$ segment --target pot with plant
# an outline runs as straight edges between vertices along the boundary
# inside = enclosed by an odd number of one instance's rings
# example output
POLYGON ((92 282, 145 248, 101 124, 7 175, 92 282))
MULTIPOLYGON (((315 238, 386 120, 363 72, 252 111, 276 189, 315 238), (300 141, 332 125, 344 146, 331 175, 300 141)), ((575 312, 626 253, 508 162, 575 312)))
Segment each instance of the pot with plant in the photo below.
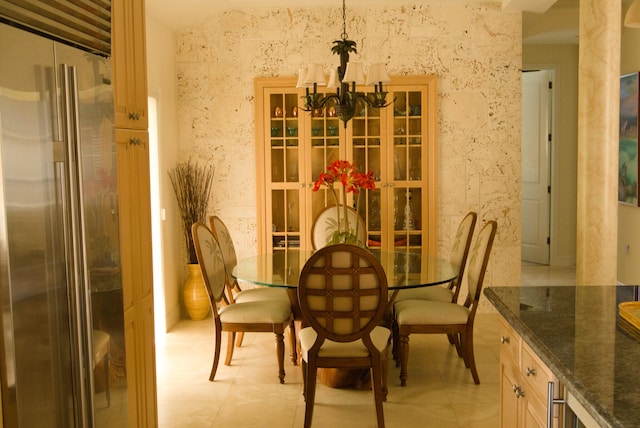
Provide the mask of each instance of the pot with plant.
POLYGON ((185 306, 190 318, 194 320, 200 320, 206 318, 210 309, 210 304, 198 263, 191 231, 192 223, 205 223, 210 193, 214 172, 214 166, 200 166, 189 159, 187 162, 179 163, 168 172, 171 183, 175 193, 181 218, 181 223, 188 260, 187 261, 188 277, 183 288, 183 295, 185 306))

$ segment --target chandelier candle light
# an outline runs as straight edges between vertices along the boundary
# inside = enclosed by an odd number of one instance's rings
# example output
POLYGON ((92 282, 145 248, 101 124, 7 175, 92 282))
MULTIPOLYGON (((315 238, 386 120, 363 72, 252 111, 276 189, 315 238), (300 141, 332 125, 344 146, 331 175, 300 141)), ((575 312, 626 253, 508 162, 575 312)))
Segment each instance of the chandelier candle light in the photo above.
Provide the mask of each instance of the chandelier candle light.
POLYGON ((321 109, 332 100, 335 104, 336 115, 343 121, 345 129, 348 122, 355 114, 357 102, 361 101, 371 108, 380 108, 388 106, 386 99, 387 92, 383 91, 383 83, 389 83, 390 79, 384 63, 371 64, 367 78, 365 80, 362 64, 358 62, 349 62, 349 56, 350 52, 357 53, 357 46, 355 41, 349 40, 346 31, 346 7, 344 0, 342 13, 343 25, 342 39, 333 41, 332 53, 340 55, 340 66, 331 70, 328 84, 321 64, 309 64, 307 68, 301 68, 299 72, 297 88, 305 88, 305 94, 302 98, 304 102, 304 111, 312 111, 321 109), (374 85, 374 94, 367 94, 356 91, 356 84, 363 84, 374 85), (335 89, 337 93, 324 95, 318 92, 318 86, 326 86, 330 89, 335 89))
MULTIPOLYGON (((359 172, 355 165, 345 160, 336 160, 329 164, 326 171, 320 174, 314 184, 313 191, 318 191, 322 185, 331 190, 336 204, 337 222, 338 228, 333 234, 330 244, 346 243, 350 244, 363 245, 363 243, 358 242, 357 231, 352 230, 349 226, 347 206, 347 193, 353 192, 354 196, 354 209, 359 217, 358 209, 361 190, 367 189, 375 191, 375 181, 373 177, 373 170, 366 173, 359 172), (343 185, 342 200, 342 205, 339 200, 333 183, 339 182, 343 185), (340 204, 343 208, 343 214, 344 222, 341 221, 340 204)), ((359 227, 356 223, 355 228, 359 227)))

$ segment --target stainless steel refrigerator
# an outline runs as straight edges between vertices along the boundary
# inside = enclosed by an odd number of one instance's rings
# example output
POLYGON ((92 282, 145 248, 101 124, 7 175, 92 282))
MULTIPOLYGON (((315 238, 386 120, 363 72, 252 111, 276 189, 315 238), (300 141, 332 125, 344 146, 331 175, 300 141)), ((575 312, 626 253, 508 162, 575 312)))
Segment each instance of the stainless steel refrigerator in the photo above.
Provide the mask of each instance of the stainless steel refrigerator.
POLYGON ((105 58, 5 23, 0 23, 0 300, 1 309, 0 374, 4 427, 127 427, 127 398, 119 244, 119 221, 110 61, 105 58))

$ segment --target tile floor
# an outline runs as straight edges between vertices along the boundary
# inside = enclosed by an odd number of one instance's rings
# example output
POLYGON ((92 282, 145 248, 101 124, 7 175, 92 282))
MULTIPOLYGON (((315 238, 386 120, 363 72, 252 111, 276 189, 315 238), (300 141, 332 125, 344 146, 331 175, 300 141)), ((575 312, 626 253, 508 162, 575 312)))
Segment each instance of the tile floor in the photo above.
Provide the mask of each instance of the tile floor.
MULTIPOLYGON (((243 346, 235 351, 231 367, 220 362, 215 382, 208 381, 213 352, 212 319, 200 321, 181 320, 156 347, 159 427, 164 428, 255 427, 267 428, 302 427, 304 419, 301 370, 287 360, 285 365, 286 375, 285 384, 278 384, 273 335, 266 333, 246 334, 243 346)), ((481 384, 475 386, 470 373, 444 335, 412 335, 407 387, 399 387, 399 369, 390 364, 388 401, 384 405, 386 427, 493 428, 498 426, 499 377, 498 314, 482 313, 476 317, 475 346, 476 358, 481 384)), ((330 388, 318 383, 313 428, 376 427, 372 391, 330 388)), ((568 284, 575 280, 575 269, 528 265, 523 267, 523 285, 568 284)), ((227 335, 223 335, 222 356, 223 360, 227 335)))

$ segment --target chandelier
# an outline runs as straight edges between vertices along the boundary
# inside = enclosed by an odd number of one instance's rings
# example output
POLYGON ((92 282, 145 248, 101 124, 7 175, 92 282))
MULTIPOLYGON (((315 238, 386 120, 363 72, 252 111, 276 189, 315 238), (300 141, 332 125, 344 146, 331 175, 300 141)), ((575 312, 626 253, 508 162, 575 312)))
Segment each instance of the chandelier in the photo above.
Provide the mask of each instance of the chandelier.
POLYGON ((390 79, 384 63, 371 64, 366 80, 365 78, 362 64, 358 62, 349 62, 349 53, 357 53, 357 46, 355 41, 349 40, 346 31, 346 9, 345 0, 343 0, 342 14, 343 22, 343 28, 341 39, 333 41, 332 53, 340 56, 340 66, 331 70, 328 83, 325 78, 324 70, 321 64, 309 64, 307 68, 299 69, 298 81, 296 87, 305 89, 305 94, 302 98, 304 103, 303 111, 317 111, 322 109, 330 102, 334 103, 336 116, 343 121, 345 129, 348 122, 355 115, 357 104, 361 102, 372 108, 382 108, 388 106, 386 99, 387 93, 383 89, 383 83, 388 83, 390 79), (366 94, 356 90, 356 84, 374 85, 374 93, 366 94), (325 86, 329 89, 334 89, 336 93, 324 94, 318 92, 318 86, 325 86))

